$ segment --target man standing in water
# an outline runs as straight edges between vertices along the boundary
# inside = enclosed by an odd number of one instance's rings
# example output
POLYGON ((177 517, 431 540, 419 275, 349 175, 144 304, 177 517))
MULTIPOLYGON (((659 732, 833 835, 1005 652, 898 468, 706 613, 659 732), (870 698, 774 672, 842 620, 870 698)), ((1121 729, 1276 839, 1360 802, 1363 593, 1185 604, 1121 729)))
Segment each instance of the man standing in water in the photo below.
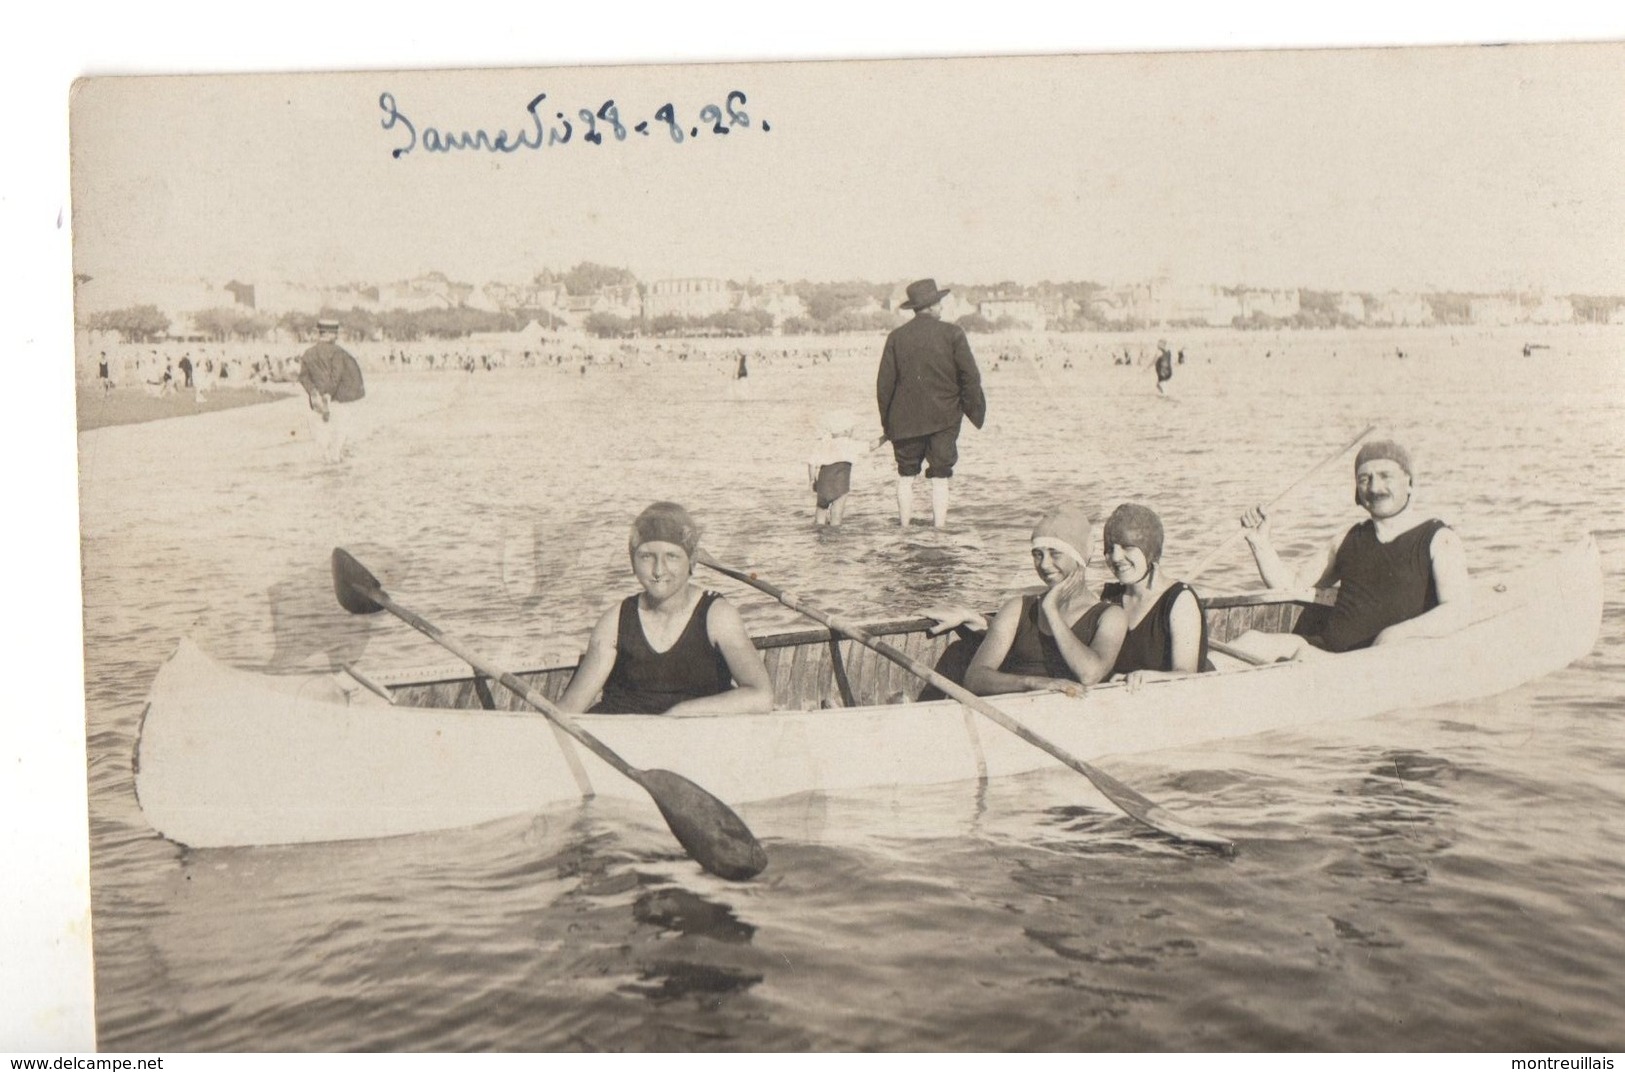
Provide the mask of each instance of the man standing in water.
POLYGON ((914 482, 924 461, 931 494, 933 525, 941 529, 946 523, 949 501, 949 480, 958 457, 957 442, 963 416, 979 429, 984 423, 987 408, 979 371, 963 328, 941 321, 940 300, 950 292, 938 289, 932 278, 910 283, 902 308, 914 311, 913 318, 887 335, 877 378, 877 397, 883 433, 892 444, 898 472, 897 497, 900 524, 905 528, 911 523, 914 482))
MULTIPOLYGON (((1470 581, 1461 540, 1446 524, 1414 507, 1413 465, 1406 449, 1391 440, 1367 442, 1356 455, 1355 502, 1370 516, 1329 544, 1313 586, 1319 588, 1337 586, 1337 596, 1326 629, 1315 637, 1249 632, 1233 641, 1235 647, 1266 659, 1297 658, 1318 651, 1340 653, 1403 640, 1446 635, 1466 625, 1470 614, 1470 581)), ((1259 507, 1245 513, 1242 523, 1262 579, 1269 587, 1291 589, 1301 577, 1281 560, 1272 543, 1269 520, 1259 507)))
POLYGON ((313 419, 312 428, 329 462, 340 461, 348 428, 348 419, 332 408, 334 403, 345 404, 359 400, 366 395, 361 370, 355 358, 336 343, 339 327, 336 321, 318 320, 319 341, 302 354, 299 381, 306 391, 312 414, 318 416, 325 429, 319 429, 313 419))

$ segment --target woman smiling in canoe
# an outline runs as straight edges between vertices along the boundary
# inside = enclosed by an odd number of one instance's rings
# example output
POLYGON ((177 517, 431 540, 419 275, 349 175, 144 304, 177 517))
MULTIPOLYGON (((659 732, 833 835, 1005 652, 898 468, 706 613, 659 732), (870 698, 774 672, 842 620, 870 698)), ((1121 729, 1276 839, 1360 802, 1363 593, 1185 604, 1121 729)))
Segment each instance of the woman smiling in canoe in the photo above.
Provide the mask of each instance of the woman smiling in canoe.
POLYGON ((1000 609, 964 675, 965 688, 980 695, 1042 689, 1073 690, 1078 682, 1087 686, 1103 680, 1112 669, 1127 628, 1123 608, 1099 600, 1087 585, 1084 549, 1092 544, 1092 525, 1086 514, 1074 507, 1062 507, 1043 515, 1032 533, 1031 550, 1034 567, 1048 588, 1042 595, 1019 595, 1007 601, 1000 609))
POLYGON ((1111 672, 1126 679, 1131 689, 1147 680, 1213 670, 1208 658, 1208 641, 1204 609, 1195 592, 1188 585, 1167 576, 1160 568, 1164 532, 1158 515, 1143 505, 1126 502, 1113 511, 1104 528, 1103 541, 1107 562, 1118 583, 1104 585, 1103 598, 1121 607, 1126 615, 1127 631, 1111 672))
POLYGON ((558 705, 565 711, 616 714, 705 713, 758 713, 770 711, 773 703, 772 683, 736 609, 716 592, 703 590, 690 582, 700 531, 681 505, 659 501, 643 511, 633 523, 629 547, 633 571, 643 590, 607 610, 595 627, 588 648, 558 705))

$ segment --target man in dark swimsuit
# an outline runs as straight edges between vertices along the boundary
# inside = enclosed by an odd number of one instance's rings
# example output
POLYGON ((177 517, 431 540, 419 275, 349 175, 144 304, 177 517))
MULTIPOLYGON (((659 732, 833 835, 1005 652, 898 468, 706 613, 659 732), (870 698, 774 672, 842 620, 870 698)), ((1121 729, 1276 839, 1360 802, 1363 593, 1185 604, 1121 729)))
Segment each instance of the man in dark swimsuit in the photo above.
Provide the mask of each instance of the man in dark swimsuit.
POLYGON ((1164 384, 1173 377, 1172 357, 1165 340, 1158 340, 1158 351, 1155 361, 1155 368, 1157 380, 1157 390, 1160 395, 1165 393, 1164 384))
MULTIPOLYGON (((1407 450, 1393 441, 1379 440, 1366 443, 1356 456, 1355 502, 1370 515, 1330 543, 1313 588, 1337 586, 1337 598, 1324 633, 1314 637, 1248 632, 1232 644, 1264 659, 1295 658, 1318 651, 1338 653, 1409 639, 1442 636, 1460 629, 1470 619, 1470 582, 1461 540, 1445 523, 1414 508, 1414 468, 1407 450)), ((1272 588, 1294 589, 1299 578, 1272 547, 1269 519, 1256 507, 1241 518, 1262 579, 1272 588)))
POLYGON ((610 607, 599 619, 576 671, 558 704, 564 711, 615 714, 710 713, 762 713, 772 709, 773 695, 770 677, 735 608, 717 593, 704 591, 690 582, 700 531, 681 505, 660 501, 645 509, 633 524, 629 545, 633 571, 644 591, 610 607))

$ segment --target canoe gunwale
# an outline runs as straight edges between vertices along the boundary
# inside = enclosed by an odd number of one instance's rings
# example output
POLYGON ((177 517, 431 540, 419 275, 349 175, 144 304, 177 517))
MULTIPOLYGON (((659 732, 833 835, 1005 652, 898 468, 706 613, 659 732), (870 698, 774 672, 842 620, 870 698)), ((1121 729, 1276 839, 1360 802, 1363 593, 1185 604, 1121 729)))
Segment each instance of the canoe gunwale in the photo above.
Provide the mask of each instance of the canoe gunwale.
MULTIPOLYGON (((440 665, 433 667, 412 667, 368 671, 370 675, 392 690, 423 688, 458 684, 479 678, 476 672, 440 665)), ((1202 598, 1208 611, 1254 607, 1277 606, 1305 610, 1318 606, 1329 606, 1335 598, 1335 590, 1318 590, 1314 600, 1283 596, 1267 589, 1248 593, 1236 593, 1202 598)), ((756 649, 764 653, 781 649, 831 644, 837 646, 849 639, 837 631, 821 626, 752 636, 756 649)), ((864 631, 873 637, 882 638, 924 633, 936 624, 932 618, 914 617, 862 624, 864 631)), ((532 665, 517 671, 521 676, 573 670, 576 661, 532 665)), ((967 635, 959 630, 949 630, 961 636, 967 635)))

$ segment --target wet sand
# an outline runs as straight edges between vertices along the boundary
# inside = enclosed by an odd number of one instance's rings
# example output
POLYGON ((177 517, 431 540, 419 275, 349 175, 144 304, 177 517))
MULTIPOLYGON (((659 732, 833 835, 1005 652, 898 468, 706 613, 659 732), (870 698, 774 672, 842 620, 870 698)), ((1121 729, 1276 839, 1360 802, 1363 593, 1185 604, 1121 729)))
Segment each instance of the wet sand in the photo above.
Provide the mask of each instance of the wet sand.
POLYGON ((144 388, 118 387, 105 394, 96 386, 78 386, 76 390, 77 425, 80 432, 117 425, 132 424, 218 411, 282 400, 298 389, 296 385, 275 384, 267 386, 241 387, 215 387, 208 390, 202 401, 197 400, 192 389, 182 388, 165 397, 152 396, 144 388))

